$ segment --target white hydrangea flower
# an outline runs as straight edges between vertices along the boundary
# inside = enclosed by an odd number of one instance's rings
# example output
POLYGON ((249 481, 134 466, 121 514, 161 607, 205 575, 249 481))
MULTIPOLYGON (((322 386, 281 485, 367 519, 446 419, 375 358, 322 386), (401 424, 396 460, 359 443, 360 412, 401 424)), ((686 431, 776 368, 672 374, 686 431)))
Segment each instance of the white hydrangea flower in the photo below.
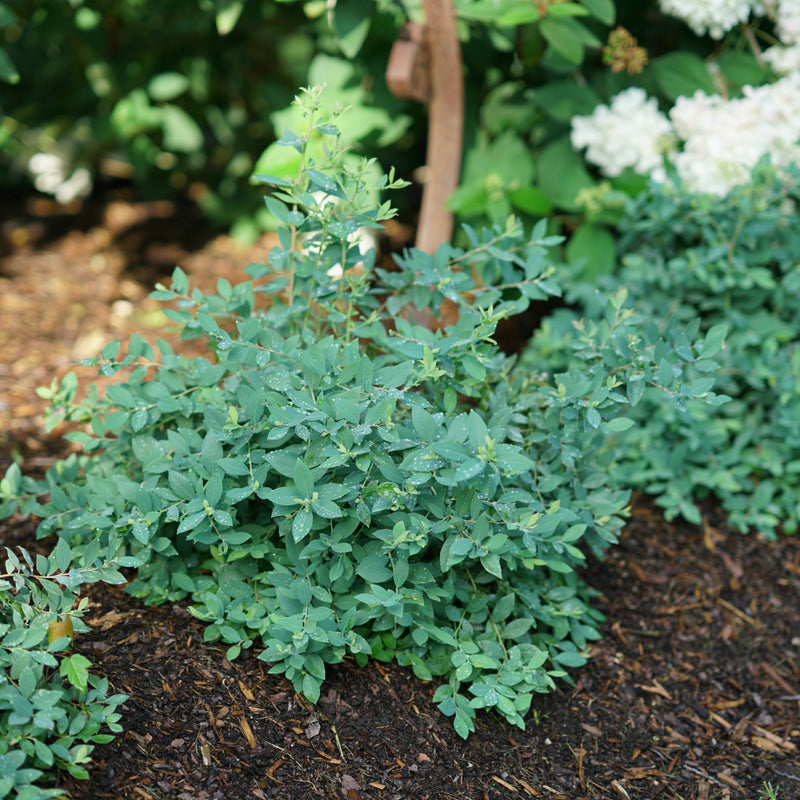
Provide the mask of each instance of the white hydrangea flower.
POLYGON ((744 97, 724 101, 720 96, 709 97, 698 91, 692 98, 680 97, 669 115, 677 134, 684 142, 683 148, 673 159, 677 171, 691 191, 724 195, 735 185, 749 181, 751 169, 765 154, 769 154, 773 165, 780 168, 800 161, 800 73, 794 73, 771 85, 744 88, 744 97))
POLYGON ((77 169, 70 174, 70 166, 66 160, 56 154, 42 152, 34 155, 29 159, 28 170, 33 178, 34 185, 37 190, 54 196, 57 202, 65 205, 77 198, 86 197, 92 190, 92 180, 91 173, 83 167, 77 169))
POLYGON ((765 61, 771 68, 775 72, 780 75, 788 75, 793 72, 800 71, 800 44, 788 45, 790 46, 778 45, 772 46, 764 51, 762 55, 765 61))
POLYGON ((744 0, 659 0, 659 5, 662 12, 682 20, 699 36, 707 34, 716 39, 722 38, 726 32, 740 24, 747 21, 752 11, 760 12, 764 7, 761 3, 744 0))
POLYGON ((654 99, 648 98, 642 89, 630 89, 614 98, 610 106, 599 106, 591 116, 573 118, 571 140, 576 149, 587 148, 586 159, 599 166, 604 175, 614 177, 629 167, 658 181, 665 181, 664 157, 670 160, 689 191, 724 195, 734 186, 748 181, 755 164, 767 154, 776 168, 800 163, 800 69, 772 84, 756 87, 744 87, 742 97, 729 100, 717 95, 710 96, 698 91, 693 97, 679 97, 667 118, 659 112, 654 99))
POLYGON ((571 143, 576 150, 587 148, 586 159, 598 166, 603 174, 609 177, 618 176, 628 167, 640 174, 651 175, 657 179, 663 179, 664 154, 670 145, 674 135, 669 120, 658 108, 656 98, 648 98, 642 88, 634 87, 623 91, 613 98, 610 106, 600 105, 588 116, 576 116, 571 121, 571 143))
POLYGON ((775 19, 776 25, 776 32, 782 42, 787 45, 793 45, 800 42, 800 0, 779 0, 771 16, 775 19))

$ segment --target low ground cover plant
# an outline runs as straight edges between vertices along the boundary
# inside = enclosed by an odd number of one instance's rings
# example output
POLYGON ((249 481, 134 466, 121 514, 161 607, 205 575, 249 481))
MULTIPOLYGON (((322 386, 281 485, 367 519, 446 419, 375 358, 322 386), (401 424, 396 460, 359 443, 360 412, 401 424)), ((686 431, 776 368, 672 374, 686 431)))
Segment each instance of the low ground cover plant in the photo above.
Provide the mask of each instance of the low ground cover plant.
MULTIPOLYGON (((729 524, 743 531, 756 530, 772 535, 779 529, 794 533, 800 520, 800 335, 800 222, 796 214, 800 173, 795 166, 778 171, 765 160, 753 171, 751 183, 734 188, 724 197, 691 193, 679 182, 653 185, 628 207, 621 221, 618 251, 622 266, 618 275, 600 280, 603 292, 626 286, 637 309, 657 326, 677 319, 697 335, 716 340, 714 359, 720 367, 712 376, 699 364, 688 366, 685 374, 697 390, 712 383, 732 401, 718 405, 689 402, 666 408, 648 394, 630 413, 637 422, 618 463, 622 482, 656 496, 670 518, 679 513, 694 523, 702 519, 696 503, 706 497, 715 496, 729 514, 729 524), (723 324, 729 332, 723 346, 721 332, 723 324)), ((528 362, 540 364, 544 352, 555 370, 570 361, 574 324, 581 317, 600 319, 604 311, 594 287, 581 284, 570 293, 577 307, 557 313, 536 336, 528 362)))
MULTIPOLYGON (((128 697, 120 694, 109 695, 108 680, 89 673, 90 661, 80 653, 67 654, 74 634, 89 630, 81 620, 87 601, 77 602, 77 587, 84 583, 102 580, 112 583, 124 582, 124 578, 109 565, 83 569, 72 565, 72 553, 66 539, 59 539, 51 555, 33 557, 25 550, 7 548, 3 572, 0 576, 0 797, 17 797, 23 800, 64 796, 61 790, 43 787, 57 770, 64 770, 76 778, 88 778, 86 767, 95 743, 109 742, 121 728, 116 708, 128 697)), ((16 481, 14 467, 4 481, 16 481)))
MULTIPOLYGON (((576 573, 590 550, 600 554, 616 541, 627 509, 628 491, 612 479, 632 407, 647 388, 669 404, 690 400, 718 402, 708 383, 691 386, 681 380, 687 364, 712 372, 720 331, 692 343, 677 322, 662 329, 644 323, 619 291, 605 300, 605 317, 584 327, 569 364, 558 374, 518 367, 492 340, 498 321, 558 292, 544 222, 528 238, 514 219, 488 231, 465 230, 473 246, 465 251, 444 243, 434 255, 412 250, 397 258, 397 270, 382 269, 359 247, 359 228, 377 226, 393 213, 389 203, 375 206, 371 164, 348 168, 333 121, 318 116, 320 93, 314 89, 298 98, 306 129, 282 140, 302 156, 295 178, 261 177, 273 192, 266 204, 283 225, 269 263, 248 266, 249 280, 234 286, 221 279, 216 296, 192 290, 180 269, 154 296, 173 304, 166 312, 186 337, 207 340, 208 357, 179 355, 161 339, 155 348, 136 335, 126 345, 110 342, 95 362, 102 374, 119 376, 102 396, 93 386, 79 399, 74 377, 49 388, 55 423, 64 417, 84 427, 68 435, 84 452, 58 463, 38 482, 11 467, 2 484, 3 515, 18 511, 40 517, 39 538, 55 536, 54 558, 77 587, 83 570, 116 580, 118 568, 131 570, 127 590, 151 603, 190 598, 192 614, 207 623, 205 639, 222 643, 230 660, 251 647, 311 701, 317 701, 327 665, 347 657, 396 659, 424 679, 440 678, 434 701, 466 738, 478 709, 490 707, 521 728, 534 693, 547 691, 585 661, 602 617, 591 605, 592 591, 576 573), (458 322, 432 330, 413 321, 418 310, 437 312, 446 297, 460 309, 458 322), (328 142, 317 161, 309 156, 309 142, 320 137, 328 142)), ((377 188, 400 188, 390 175, 382 177, 377 188)))

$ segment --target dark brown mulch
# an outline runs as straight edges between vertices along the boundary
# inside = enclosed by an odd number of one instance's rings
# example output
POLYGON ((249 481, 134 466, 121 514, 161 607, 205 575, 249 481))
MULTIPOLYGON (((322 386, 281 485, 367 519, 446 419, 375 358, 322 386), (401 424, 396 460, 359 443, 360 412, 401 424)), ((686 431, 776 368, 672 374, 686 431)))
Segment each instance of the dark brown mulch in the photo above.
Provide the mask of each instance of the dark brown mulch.
POLYGON ((688 800, 758 798, 768 780, 784 800, 800 796, 800 541, 767 542, 707 525, 705 529, 666 524, 655 509, 639 502, 620 546, 588 570, 588 581, 603 594, 598 604, 609 618, 588 666, 574 672, 575 686, 562 685, 554 694, 535 698, 525 733, 488 714, 478 718, 477 731, 464 743, 430 701, 434 688, 394 665, 375 663, 361 670, 351 662, 331 668, 318 707, 312 707, 252 654, 229 664, 219 646, 203 643, 203 626, 180 604, 148 609, 112 587, 94 587, 87 620, 93 629, 75 644, 129 701, 122 707, 124 731, 112 744, 96 748, 90 782, 65 781, 74 800, 109 798, 241 800, 257 798, 376 800, 534 797, 551 798, 656 798, 688 800))
MULTIPOLYGON (((800 543, 789 537, 773 543, 729 532, 710 506, 703 528, 665 523, 657 511, 639 499, 620 546, 586 572, 608 619, 589 666, 574 672, 575 685, 535 699, 524 733, 487 714, 479 717, 476 733, 464 743, 430 702, 435 687, 390 664, 375 663, 361 670, 349 662, 330 669, 319 705, 313 708, 251 654, 229 664, 220 648, 203 643, 203 627, 179 604, 148 609, 112 587, 92 586, 88 619, 93 629, 75 642, 116 690, 131 695, 123 710, 124 731, 113 743, 96 748, 90 781, 64 781, 74 800, 121 798, 172 800, 243 800, 253 798, 341 798, 359 800, 526 798, 708 800, 760 800, 768 780, 781 800, 800 798, 800 543)), ((87 225, 62 238, 47 235, 47 215, 12 217, 3 230, 15 246, 0 266, 0 342, 7 359, 0 371, 0 421, 9 439, 0 445, 0 471, 12 447, 34 454, 30 464, 44 466, 54 445, 40 432, 42 403, 32 392, 32 382, 45 383, 104 340, 156 324, 153 308, 143 299, 146 270, 139 263, 136 281, 130 277, 131 259, 148 259, 147 248, 127 251, 124 221, 167 213, 162 207, 123 204, 94 215, 87 225)), ((196 281, 208 283, 224 272, 232 281, 243 265, 263 257, 268 241, 243 254, 224 237, 195 252, 161 241, 154 254, 174 253, 196 281)), ((32 543, 32 525, 21 521, 0 523, 0 545, 32 543)), ((153 271, 164 273, 164 262, 154 259, 153 271)))

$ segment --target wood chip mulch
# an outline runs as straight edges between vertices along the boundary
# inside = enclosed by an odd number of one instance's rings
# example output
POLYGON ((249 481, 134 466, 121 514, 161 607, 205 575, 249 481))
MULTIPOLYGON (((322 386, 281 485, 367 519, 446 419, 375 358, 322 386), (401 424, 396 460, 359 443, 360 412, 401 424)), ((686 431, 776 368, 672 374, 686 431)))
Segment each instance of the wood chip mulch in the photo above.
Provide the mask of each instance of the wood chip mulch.
MULTIPOLYGON (((88 621, 93 629, 75 644, 129 701, 122 707, 124 731, 112 744, 96 747, 90 781, 64 780, 74 800, 121 798, 192 800, 243 800, 251 798, 344 798, 348 800, 483 800, 487 798, 656 798, 682 800, 759 799, 768 781, 781 800, 800 798, 800 541, 788 537, 776 543, 728 532, 709 521, 702 529, 664 522, 657 510, 639 500, 620 546, 588 569, 588 581, 603 594, 597 604, 609 618, 588 666, 574 671, 575 685, 535 699, 524 733, 485 713, 468 741, 461 740, 431 702, 435 686, 392 664, 375 663, 361 670, 351 662, 331 668, 318 707, 311 706, 251 653, 230 664, 220 647, 203 643, 203 626, 180 604, 146 608, 114 587, 92 587, 88 621)), ((14 532, 0 526, 0 538, 18 543, 32 527, 18 522, 14 532)))

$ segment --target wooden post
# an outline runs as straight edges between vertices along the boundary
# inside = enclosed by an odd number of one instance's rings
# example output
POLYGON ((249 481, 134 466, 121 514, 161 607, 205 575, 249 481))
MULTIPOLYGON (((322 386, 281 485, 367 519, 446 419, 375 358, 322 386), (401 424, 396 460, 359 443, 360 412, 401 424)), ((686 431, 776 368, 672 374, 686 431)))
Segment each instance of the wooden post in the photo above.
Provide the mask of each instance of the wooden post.
MULTIPOLYGON (((455 9, 451 0, 422 0, 426 21, 424 26, 409 22, 402 28, 392 49, 386 71, 387 86, 396 96, 429 103, 429 126, 423 194, 415 247, 429 253, 434 253, 442 243, 451 241, 454 219, 445 203, 459 185, 463 143, 464 95, 461 52, 457 34, 455 9)), ((457 321, 457 309, 451 301, 445 301, 441 311, 441 320, 437 321, 429 311, 419 312, 413 309, 409 312, 417 322, 431 327, 457 321)))
POLYGON ((455 10, 451 0, 424 0, 423 5, 426 16, 426 22, 431 85, 426 173, 416 246, 427 252, 435 252, 439 245, 451 239, 453 230, 453 214, 445 206, 446 201, 459 185, 461 169, 464 107, 464 93, 461 52, 456 29, 455 10))

